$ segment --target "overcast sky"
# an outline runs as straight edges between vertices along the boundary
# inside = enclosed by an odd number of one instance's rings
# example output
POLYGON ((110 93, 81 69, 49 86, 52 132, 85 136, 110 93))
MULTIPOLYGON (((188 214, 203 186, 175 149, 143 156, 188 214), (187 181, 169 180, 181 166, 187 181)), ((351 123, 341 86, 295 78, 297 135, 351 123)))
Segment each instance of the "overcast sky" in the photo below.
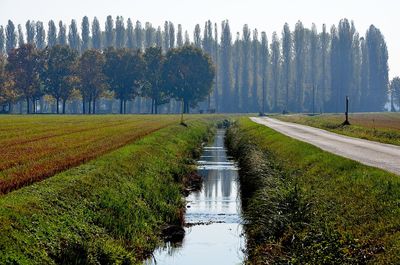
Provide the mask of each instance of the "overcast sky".
POLYGON ((389 57, 390 77, 400 75, 400 0, 394 0, 263 0, 160 0, 156 1, 146 0, 62 0, 0 0, 0 24, 5 25, 8 19, 12 19, 15 24, 24 24, 27 19, 40 20, 47 23, 48 19, 61 20, 69 23, 73 17, 79 21, 86 14, 91 20, 94 16, 98 17, 103 28, 106 15, 116 16, 121 14, 126 20, 129 16, 134 20, 139 20, 143 23, 149 21, 155 26, 162 25, 165 20, 171 21, 175 24, 179 23, 192 34, 194 25, 198 23, 203 26, 205 21, 209 19, 218 23, 225 19, 229 20, 232 31, 239 31, 246 22, 252 29, 256 28, 260 31, 266 31, 270 40, 272 31, 281 33, 284 23, 288 22, 293 31, 296 22, 300 20, 309 28, 314 21, 320 30, 323 23, 328 25, 337 24, 341 18, 347 18, 354 21, 359 34, 363 36, 371 23, 380 28, 386 39, 389 51, 389 57))

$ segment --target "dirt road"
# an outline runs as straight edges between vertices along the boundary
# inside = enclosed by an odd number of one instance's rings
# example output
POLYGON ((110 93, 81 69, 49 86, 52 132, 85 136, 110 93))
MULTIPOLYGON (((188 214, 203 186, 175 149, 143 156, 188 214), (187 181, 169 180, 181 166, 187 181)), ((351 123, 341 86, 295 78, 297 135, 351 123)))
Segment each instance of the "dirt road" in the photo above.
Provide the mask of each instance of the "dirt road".
POLYGON ((252 117, 251 120, 255 122, 269 127, 283 134, 298 140, 309 143, 331 153, 345 157, 359 162, 363 164, 383 169, 390 172, 400 175, 400 146, 385 144, 346 136, 337 134, 320 129, 303 125, 280 121, 275 119, 264 117, 252 117))

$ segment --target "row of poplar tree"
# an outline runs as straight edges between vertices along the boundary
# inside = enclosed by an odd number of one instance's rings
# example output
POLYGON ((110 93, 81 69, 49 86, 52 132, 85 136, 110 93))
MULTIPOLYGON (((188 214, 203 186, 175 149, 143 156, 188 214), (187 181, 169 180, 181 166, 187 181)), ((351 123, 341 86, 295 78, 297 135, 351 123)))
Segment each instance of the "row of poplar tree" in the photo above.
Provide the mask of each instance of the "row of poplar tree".
POLYGON ((101 50, 108 47, 142 49, 153 46, 161 47, 164 53, 173 48, 191 44, 202 49, 210 55, 216 67, 216 74, 212 93, 207 101, 200 105, 202 108, 219 112, 339 112, 344 109, 345 97, 349 95, 352 111, 382 111, 388 101, 389 92, 388 67, 388 51, 383 35, 375 26, 371 25, 363 38, 357 31, 353 22, 343 19, 329 29, 323 24, 321 33, 317 31, 317 27, 313 24, 311 28, 305 28, 301 21, 297 22, 293 31, 286 23, 280 33, 274 32, 269 42, 266 32, 259 33, 257 29, 252 30, 245 24, 242 31, 232 35, 228 21, 223 21, 220 26, 207 20, 203 28, 196 24, 192 38, 179 24, 176 29, 172 22, 165 22, 163 27, 154 28, 150 22, 143 26, 139 20, 134 24, 130 18, 126 21, 119 15, 115 21, 108 15, 103 31, 97 18, 91 22, 85 16, 79 26, 73 19, 68 27, 61 21, 56 25, 53 20, 48 23, 47 36, 42 22, 26 21, 24 34, 21 24, 16 27, 10 20, 5 27, 0 27, 0 52, 7 52, 24 43, 33 43, 39 49, 58 44, 67 45, 81 53, 89 49, 101 50))

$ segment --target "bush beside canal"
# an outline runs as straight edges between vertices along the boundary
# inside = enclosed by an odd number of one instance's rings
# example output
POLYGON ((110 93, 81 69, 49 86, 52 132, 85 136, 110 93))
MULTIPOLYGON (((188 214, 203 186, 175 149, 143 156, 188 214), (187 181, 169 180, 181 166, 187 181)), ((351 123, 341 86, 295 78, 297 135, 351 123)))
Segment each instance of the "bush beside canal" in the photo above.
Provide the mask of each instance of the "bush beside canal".
POLYGON ((395 264, 400 262, 400 219, 399 197, 400 191, 400 182, 397 176, 380 170, 365 166, 353 161, 330 154, 308 144, 289 138, 266 127, 252 122, 247 118, 242 118, 228 129, 227 144, 232 155, 239 161, 245 232, 247 237, 248 264, 395 264))

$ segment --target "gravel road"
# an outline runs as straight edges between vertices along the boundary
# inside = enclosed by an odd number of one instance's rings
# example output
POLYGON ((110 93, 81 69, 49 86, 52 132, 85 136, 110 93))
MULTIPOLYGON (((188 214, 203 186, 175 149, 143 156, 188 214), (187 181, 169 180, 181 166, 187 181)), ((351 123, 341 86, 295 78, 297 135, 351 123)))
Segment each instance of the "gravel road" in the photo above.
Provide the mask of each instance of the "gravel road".
POLYGON ((257 123, 264 125, 292 138, 311 144, 331 153, 354 160, 366 165, 376 167, 400 175, 400 146, 380 143, 346 136, 337 134, 320 129, 308 126, 293 123, 285 122, 279 120, 266 117, 252 117, 251 120, 257 123))

